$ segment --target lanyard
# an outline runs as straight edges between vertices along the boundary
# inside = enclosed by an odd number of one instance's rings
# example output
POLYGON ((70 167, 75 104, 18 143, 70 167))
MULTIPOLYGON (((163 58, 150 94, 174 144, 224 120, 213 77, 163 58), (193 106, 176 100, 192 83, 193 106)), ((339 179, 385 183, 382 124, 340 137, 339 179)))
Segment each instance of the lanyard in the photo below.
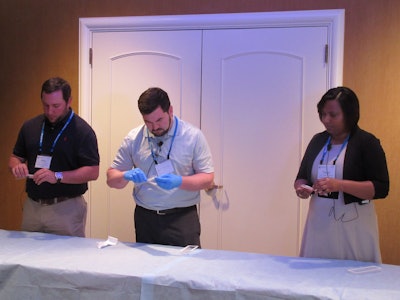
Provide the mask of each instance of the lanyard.
MULTIPOLYGON (((178 125, 178 121, 176 115, 174 118, 176 124, 170 146, 167 156, 168 161, 169 160, 172 147, 177 131, 178 125)), ((151 151, 152 156, 155 163, 155 164, 159 164, 158 163, 155 156, 153 149, 152 145, 151 147, 149 132, 147 127, 147 135, 148 139, 149 147, 151 151)))
MULTIPOLYGON (((327 141, 324 146, 324 149, 322 157, 320 161, 320 164, 322 164, 324 160, 325 156, 327 153, 330 149, 331 145, 331 137, 330 135, 327 141), (327 149, 329 148, 329 150, 327 149)), ((346 145, 347 145, 349 138, 350 135, 348 135, 345 140, 342 144, 340 149, 336 157, 333 162, 333 165, 335 165, 336 161, 338 158, 340 154, 346 145)))
MULTIPOLYGON (((72 110, 71 113, 67 121, 62 128, 55 139, 50 150, 50 154, 52 154, 54 151, 55 146, 57 142, 61 135, 64 131, 71 121, 74 114, 74 113, 72 110)), ((43 139, 44 133, 45 121, 43 121, 40 138, 39 149, 39 153, 42 153, 43 139)))

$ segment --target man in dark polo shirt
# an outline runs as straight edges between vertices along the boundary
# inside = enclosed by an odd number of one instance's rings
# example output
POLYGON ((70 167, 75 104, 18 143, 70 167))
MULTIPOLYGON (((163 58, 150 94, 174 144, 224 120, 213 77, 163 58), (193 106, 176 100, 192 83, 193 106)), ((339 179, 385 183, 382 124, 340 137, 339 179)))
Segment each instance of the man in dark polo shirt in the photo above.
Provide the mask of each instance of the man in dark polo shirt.
POLYGON ((41 91, 41 98, 44 114, 39 115, 25 122, 20 129, 14 149, 9 161, 9 167, 13 175, 18 179, 26 178, 26 190, 28 197, 24 203, 22 224, 21 229, 25 231, 34 231, 84 237, 87 209, 87 204, 82 195, 88 190, 88 181, 97 180, 99 173, 99 156, 96 134, 87 122, 74 113, 71 107, 71 88, 68 82, 61 78, 56 77, 49 79, 43 83, 41 91))

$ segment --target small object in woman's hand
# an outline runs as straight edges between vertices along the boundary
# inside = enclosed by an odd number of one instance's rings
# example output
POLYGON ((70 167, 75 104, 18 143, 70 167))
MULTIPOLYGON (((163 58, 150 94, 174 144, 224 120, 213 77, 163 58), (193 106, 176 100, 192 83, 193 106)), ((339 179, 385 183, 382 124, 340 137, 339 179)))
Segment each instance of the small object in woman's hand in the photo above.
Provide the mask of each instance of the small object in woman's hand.
POLYGON ((314 193, 314 189, 310 186, 305 184, 302 184, 301 187, 307 190, 313 194, 314 193))

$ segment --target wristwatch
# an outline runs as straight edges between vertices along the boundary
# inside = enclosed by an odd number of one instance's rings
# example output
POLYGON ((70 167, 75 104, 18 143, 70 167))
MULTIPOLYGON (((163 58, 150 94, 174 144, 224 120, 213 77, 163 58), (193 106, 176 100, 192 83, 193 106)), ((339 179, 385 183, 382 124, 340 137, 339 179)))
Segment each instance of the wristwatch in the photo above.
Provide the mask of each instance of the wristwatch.
POLYGON ((60 183, 63 178, 63 173, 61 172, 55 172, 54 175, 55 173, 55 177, 57 181, 57 183, 60 183))

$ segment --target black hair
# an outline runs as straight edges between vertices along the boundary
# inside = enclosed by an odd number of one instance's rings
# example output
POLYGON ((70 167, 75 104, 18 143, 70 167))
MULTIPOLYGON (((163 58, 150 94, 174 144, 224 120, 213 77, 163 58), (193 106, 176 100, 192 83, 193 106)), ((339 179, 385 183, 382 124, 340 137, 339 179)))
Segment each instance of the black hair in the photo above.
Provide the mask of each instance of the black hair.
POLYGON ((140 96, 138 100, 138 107, 141 114, 144 115, 150 114, 160 106, 163 112, 167 112, 170 107, 170 101, 168 95, 165 91, 160 88, 156 87, 152 87, 143 92, 140 96))
POLYGON ((327 101, 333 100, 337 100, 342 110, 344 115, 345 125, 347 130, 351 131, 357 126, 359 119, 360 115, 359 102, 358 98, 354 91, 349 88, 345 87, 337 87, 328 90, 322 97, 320 101, 318 102, 317 107, 319 115, 320 120, 322 120, 322 110, 325 105, 327 101))
POLYGON ((40 97, 42 97, 43 93, 49 94, 60 90, 62 91, 63 98, 67 103, 71 96, 71 88, 69 83, 65 80, 59 77, 54 77, 45 81, 42 86, 41 91, 40 97))

